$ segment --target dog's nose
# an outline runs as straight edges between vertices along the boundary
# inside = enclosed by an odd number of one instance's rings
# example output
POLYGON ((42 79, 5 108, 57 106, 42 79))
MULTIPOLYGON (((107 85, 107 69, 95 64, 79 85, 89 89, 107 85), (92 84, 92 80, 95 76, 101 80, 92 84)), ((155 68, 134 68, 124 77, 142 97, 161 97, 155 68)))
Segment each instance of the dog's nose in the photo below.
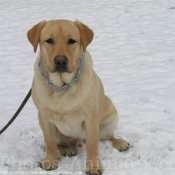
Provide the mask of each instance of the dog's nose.
POLYGON ((55 57, 54 60, 55 66, 55 70, 58 72, 65 72, 67 69, 68 58, 67 57, 62 55, 59 55, 55 57))
POLYGON ((56 56, 54 59, 54 63, 57 65, 61 65, 59 66, 63 65, 65 65, 63 66, 67 65, 68 61, 68 58, 64 56, 60 55, 56 56))

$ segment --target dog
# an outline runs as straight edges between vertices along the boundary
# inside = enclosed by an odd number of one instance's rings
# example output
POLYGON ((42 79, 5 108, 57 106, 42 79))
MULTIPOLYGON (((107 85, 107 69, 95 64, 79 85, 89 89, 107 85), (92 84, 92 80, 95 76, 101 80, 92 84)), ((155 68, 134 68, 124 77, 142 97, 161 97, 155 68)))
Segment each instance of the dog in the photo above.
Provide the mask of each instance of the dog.
POLYGON ((99 155, 99 150, 98 146, 99 140, 108 140, 112 142, 113 147, 120 151, 124 151, 128 150, 130 146, 128 142, 124 140, 114 138, 114 131, 118 120, 117 111, 110 99, 104 94, 103 86, 99 78, 93 69, 93 64, 92 59, 89 53, 86 49, 93 39, 93 31, 87 26, 80 21, 58 20, 52 20, 48 21, 42 21, 30 29, 27 34, 28 39, 33 46, 35 53, 39 44, 40 49, 40 53, 34 65, 34 76, 32 86, 32 97, 35 105, 38 110, 38 115, 39 121, 44 137, 46 145, 46 159, 41 165, 43 169, 50 170, 56 169, 58 166, 58 149, 64 156, 73 156, 77 153, 73 146, 82 141, 85 140, 87 154, 86 173, 92 175, 97 175, 102 174, 103 170, 99 155))

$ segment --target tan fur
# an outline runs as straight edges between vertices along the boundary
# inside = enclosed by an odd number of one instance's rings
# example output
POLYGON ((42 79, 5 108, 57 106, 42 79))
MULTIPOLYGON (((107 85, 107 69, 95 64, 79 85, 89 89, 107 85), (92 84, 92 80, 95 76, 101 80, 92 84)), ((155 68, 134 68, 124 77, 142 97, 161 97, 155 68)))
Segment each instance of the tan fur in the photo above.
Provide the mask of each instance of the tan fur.
POLYGON ((70 145, 78 139, 86 139, 87 161, 87 173, 92 174, 100 174, 103 170, 99 157, 98 140, 109 140, 113 142, 113 146, 120 150, 126 150, 129 148, 129 144, 123 140, 114 139, 113 130, 115 129, 117 121, 117 111, 109 98, 104 95, 104 90, 101 81, 93 69, 93 63, 90 54, 86 51, 86 47, 89 45, 93 38, 93 31, 81 22, 74 22, 66 20, 53 20, 48 22, 43 21, 38 24, 28 31, 28 37, 34 48, 35 52, 39 43, 40 47, 40 54, 35 62, 34 71, 34 76, 32 88, 32 98, 38 110, 39 121, 43 132, 47 150, 46 159, 41 166, 45 169, 56 169, 58 161, 57 148, 66 154, 71 155, 75 154, 72 150, 68 149, 70 145), (83 58, 84 65, 84 69, 79 81, 79 82, 68 89, 60 92, 55 92, 45 84, 39 73, 37 65, 40 58, 44 66, 45 72, 49 73, 49 78, 55 86, 60 87, 65 83, 70 83, 74 77, 78 75, 79 61, 79 57, 83 58), (54 63, 53 59, 58 55, 65 55, 68 59, 68 72, 61 73, 57 72, 54 72, 54 63), (45 41, 50 37, 54 39, 54 44, 49 44, 45 41), (77 42, 70 45, 67 42, 71 37, 77 42))

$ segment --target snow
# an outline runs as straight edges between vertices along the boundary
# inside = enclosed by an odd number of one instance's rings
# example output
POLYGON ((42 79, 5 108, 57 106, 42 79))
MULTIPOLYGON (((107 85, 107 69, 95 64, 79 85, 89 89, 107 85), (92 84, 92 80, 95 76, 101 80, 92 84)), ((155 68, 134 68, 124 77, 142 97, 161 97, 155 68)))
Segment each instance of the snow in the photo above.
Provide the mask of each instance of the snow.
MULTIPOLYGON (((100 142, 100 156, 105 170, 103 175, 175 175, 175 96, 175 0, 113 0, 109 1, 105 0, 90 0, 86 1, 74 0, 53 1, 41 0, 30 0, 26 1, 20 0, 5 0, 0 2, 0 34, 1 38, 0 47, 0 107, 1 111, 0 120, 0 129, 4 126, 18 108, 31 86, 33 74, 33 64, 37 55, 33 53, 33 49, 26 36, 26 32, 34 25, 42 20, 59 19, 79 20, 83 22, 93 29, 95 36, 93 41, 88 48, 94 60, 94 68, 102 80, 106 94, 111 98, 118 110, 119 116, 119 122, 115 132, 116 136, 121 137, 129 141, 132 146, 129 151, 121 153, 114 149, 109 141, 100 142)), ((38 167, 38 162, 43 161, 45 157, 45 145, 42 133, 37 120, 37 111, 31 99, 29 101, 19 116, 11 126, 0 137, 0 174, 15 174, 15 170, 26 171, 21 173, 31 174, 31 172, 35 172, 47 174, 47 172, 38 167)), ((58 169, 52 172, 60 174, 58 171, 82 171, 84 175, 86 156, 85 151, 80 151, 76 157, 69 158, 65 157, 61 158, 58 169)))

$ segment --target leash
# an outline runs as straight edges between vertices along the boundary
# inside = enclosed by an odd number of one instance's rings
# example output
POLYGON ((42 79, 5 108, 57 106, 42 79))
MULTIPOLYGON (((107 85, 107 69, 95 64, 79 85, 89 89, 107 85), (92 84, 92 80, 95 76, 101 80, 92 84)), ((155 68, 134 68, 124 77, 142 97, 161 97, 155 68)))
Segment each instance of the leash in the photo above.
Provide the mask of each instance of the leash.
POLYGON ((27 102, 31 95, 31 93, 32 89, 30 89, 27 95, 18 109, 14 115, 10 120, 4 127, 1 131, 0 129, 0 135, 7 129, 16 118, 19 114, 27 102))

